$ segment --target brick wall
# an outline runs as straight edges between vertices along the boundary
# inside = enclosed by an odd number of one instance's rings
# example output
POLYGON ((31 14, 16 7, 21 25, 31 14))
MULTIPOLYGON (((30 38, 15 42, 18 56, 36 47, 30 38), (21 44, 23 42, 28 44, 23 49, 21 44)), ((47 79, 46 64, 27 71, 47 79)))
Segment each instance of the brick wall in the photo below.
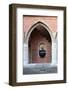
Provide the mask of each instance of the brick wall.
POLYGON ((28 32, 32 25, 33 25, 38 21, 39 21, 43 22, 49 26, 50 30, 54 32, 57 31, 57 17, 55 16, 43 16, 45 17, 41 16, 26 16, 26 14, 23 18, 24 26, 24 32, 28 32))

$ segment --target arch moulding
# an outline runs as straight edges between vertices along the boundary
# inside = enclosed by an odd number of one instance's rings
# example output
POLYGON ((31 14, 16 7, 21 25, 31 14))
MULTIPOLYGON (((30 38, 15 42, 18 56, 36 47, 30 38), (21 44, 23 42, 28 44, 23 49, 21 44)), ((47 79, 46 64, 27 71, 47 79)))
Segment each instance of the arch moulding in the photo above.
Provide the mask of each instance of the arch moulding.
POLYGON ((49 27, 49 26, 44 23, 40 21, 37 22, 33 25, 31 27, 27 33, 25 35, 25 43, 28 44, 29 38, 33 30, 39 25, 43 26, 45 29, 46 30, 49 32, 50 36, 52 41, 54 41, 54 38, 52 32, 49 27))

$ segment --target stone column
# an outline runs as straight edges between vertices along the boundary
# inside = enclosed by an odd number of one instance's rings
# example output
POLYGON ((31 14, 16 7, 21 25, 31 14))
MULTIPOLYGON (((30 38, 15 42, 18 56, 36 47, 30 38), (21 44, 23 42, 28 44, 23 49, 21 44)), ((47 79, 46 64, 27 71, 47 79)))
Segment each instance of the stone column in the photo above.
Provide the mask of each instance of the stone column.
POLYGON ((55 64, 53 65, 57 64, 58 51, 57 42, 58 41, 54 41, 53 43, 52 41, 52 64, 55 64))
POLYGON ((28 51, 28 44, 24 44, 24 65, 28 64, 29 62, 28 51))

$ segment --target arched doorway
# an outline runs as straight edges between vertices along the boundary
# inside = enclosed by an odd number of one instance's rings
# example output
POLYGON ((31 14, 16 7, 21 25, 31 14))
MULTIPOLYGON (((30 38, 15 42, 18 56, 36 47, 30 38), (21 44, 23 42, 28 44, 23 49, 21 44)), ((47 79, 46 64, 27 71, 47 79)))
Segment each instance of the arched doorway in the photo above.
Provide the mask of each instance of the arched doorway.
POLYGON ((44 24, 40 22, 37 23, 33 26, 32 27, 30 31, 30 34, 28 36, 28 49, 29 63, 51 63, 52 57, 52 37, 50 32, 49 31, 48 27, 44 24), (44 51, 45 54, 42 58, 40 55, 40 51, 42 48, 45 52, 44 51))
POLYGON ((57 55, 57 51, 56 53, 57 47, 56 49, 57 43, 57 38, 53 37, 56 36, 50 29, 47 25, 41 22, 38 22, 33 25, 31 27, 28 31, 28 32, 25 33, 24 48, 24 66, 23 73, 26 74, 36 74, 51 73, 56 73, 57 71, 57 57, 56 59, 57 55), (43 52, 45 51, 45 53, 43 56, 42 53, 40 57, 40 54, 41 50, 45 50, 43 52))

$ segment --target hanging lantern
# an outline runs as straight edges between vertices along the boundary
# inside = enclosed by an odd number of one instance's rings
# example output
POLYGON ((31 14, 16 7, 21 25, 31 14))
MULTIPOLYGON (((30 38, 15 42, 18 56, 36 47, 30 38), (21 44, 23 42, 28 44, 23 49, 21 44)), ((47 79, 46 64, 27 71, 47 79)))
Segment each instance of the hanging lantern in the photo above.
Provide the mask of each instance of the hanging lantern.
POLYGON ((39 51, 39 55, 42 59, 43 58, 46 56, 46 51, 43 43, 41 44, 40 45, 39 51))

